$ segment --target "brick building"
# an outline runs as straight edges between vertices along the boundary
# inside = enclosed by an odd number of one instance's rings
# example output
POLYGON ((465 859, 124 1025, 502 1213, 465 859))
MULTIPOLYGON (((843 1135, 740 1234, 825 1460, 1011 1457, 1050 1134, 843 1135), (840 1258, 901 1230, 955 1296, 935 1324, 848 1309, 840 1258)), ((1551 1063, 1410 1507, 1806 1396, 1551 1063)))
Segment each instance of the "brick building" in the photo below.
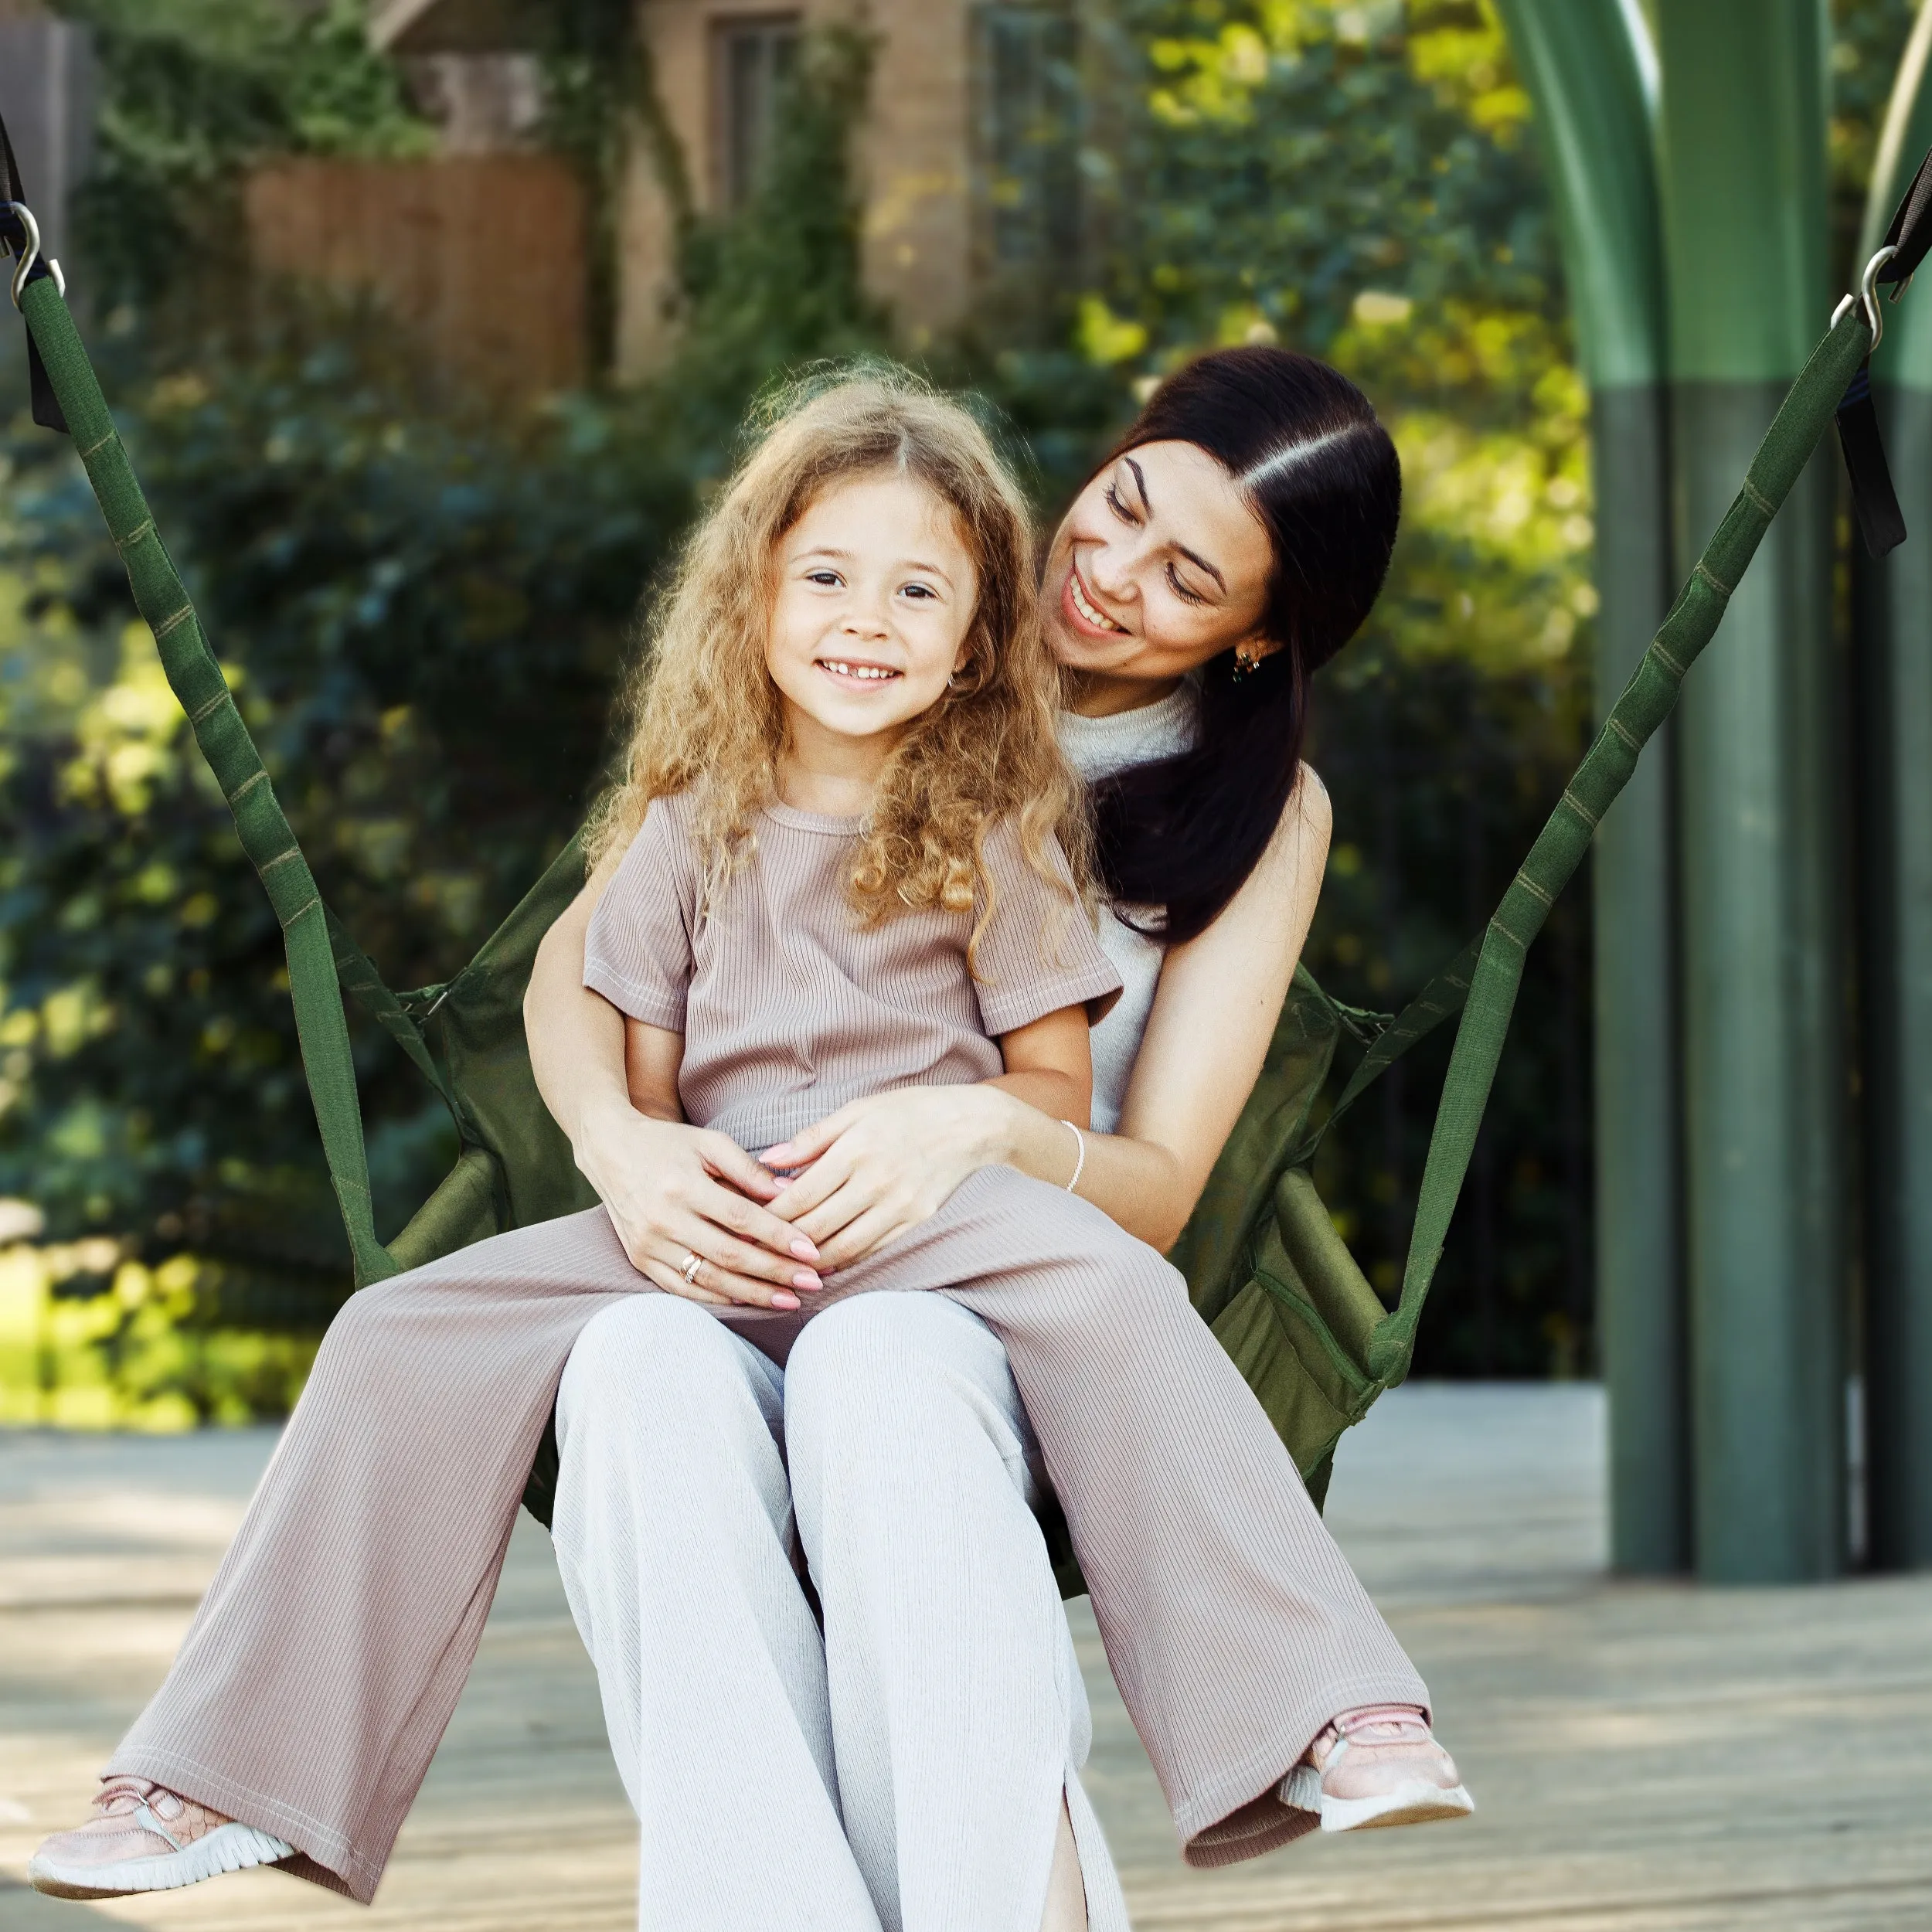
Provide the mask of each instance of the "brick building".
MULTIPOLYGON (((790 7, 749 0, 639 0, 639 16, 664 116, 682 148, 695 199, 706 210, 727 209, 748 191, 801 33, 833 22, 859 24, 874 38, 872 94, 855 145, 864 211, 864 268, 869 287, 889 304, 911 347, 959 323, 1012 288, 1041 287, 1043 271, 1069 264, 1078 246, 1079 0, 989 5, 975 0, 796 0, 790 7)), ((466 127, 487 124, 488 100, 522 98, 505 65, 529 39, 529 14, 517 0, 378 0, 372 24, 379 45, 412 60, 436 63, 466 127)), ((672 224, 670 208, 645 144, 637 145, 623 201, 617 337, 621 373, 650 368, 666 345, 672 224)))

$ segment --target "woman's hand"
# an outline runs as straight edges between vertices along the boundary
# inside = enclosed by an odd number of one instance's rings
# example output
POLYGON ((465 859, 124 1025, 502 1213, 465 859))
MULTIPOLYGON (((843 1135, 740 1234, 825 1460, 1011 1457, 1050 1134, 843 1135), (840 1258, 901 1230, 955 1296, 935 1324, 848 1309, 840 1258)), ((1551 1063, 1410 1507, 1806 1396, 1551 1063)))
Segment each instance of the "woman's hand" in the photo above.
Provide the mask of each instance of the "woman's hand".
POLYGON ((770 1211, 812 1241, 824 1271, 849 1266, 931 1216, 972 1172, 1007 1161, 1013 1131, 1032 1108, 992 1084, 900 1089, 855 1100, 763 1156, 769 1166, 798 1173, 770 1202, 770 1211))
POLYGON ((821 1289, 818 1250, 809 1236, 762 1205, 779 1193, 779 1184, 760 1164, 723 1134, 648 1116, 622 1103, 605 1107, 584 1121, 574 1147, 577 1162, 604 1203, 628 1258, 655 1285, 671 1294, 714 1305, 740 1304, 791 1311, 800 1305, 798 1295, 821 1289), (693 1254, 701 1264, 689 1282, 682 1272, 693 1254))

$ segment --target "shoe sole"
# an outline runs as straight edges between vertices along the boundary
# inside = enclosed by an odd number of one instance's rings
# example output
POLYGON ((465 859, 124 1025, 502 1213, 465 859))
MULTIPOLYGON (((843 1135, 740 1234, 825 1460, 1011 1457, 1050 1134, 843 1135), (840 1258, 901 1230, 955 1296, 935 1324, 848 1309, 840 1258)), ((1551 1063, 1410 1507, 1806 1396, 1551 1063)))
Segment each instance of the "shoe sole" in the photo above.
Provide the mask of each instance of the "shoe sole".
POLYGON ((1426 1823, 1471 1815, 1475 1808, 1472 1798, 1463 1786, 1447 1789, 1419 1780, 1398 1787, 1390 1792, 1357 1799, 1338 1799, 1324 1794, 1320 1804, 1321 1829, 1327 1833, 1426 1823))
POLYGON ((224 1873, 274 1863, 293 1855, 293 1847, 257 1828, 233 1821, 219 1826, 180 1851, 153 1858, 128 1861, 117 1866, 67 1866, 38 1855, 28 1863, 27 1876, 36 1890, 54 1897, 85 1900, 177 1889, 224 1873))

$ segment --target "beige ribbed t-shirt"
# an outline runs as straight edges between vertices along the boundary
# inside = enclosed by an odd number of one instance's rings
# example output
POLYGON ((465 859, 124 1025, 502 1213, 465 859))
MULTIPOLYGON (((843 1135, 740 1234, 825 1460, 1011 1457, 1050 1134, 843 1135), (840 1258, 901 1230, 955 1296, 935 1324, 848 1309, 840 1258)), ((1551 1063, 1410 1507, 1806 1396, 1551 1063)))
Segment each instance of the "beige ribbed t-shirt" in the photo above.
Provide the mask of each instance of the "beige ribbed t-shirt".
POLYGON ((757 1151, 789 1138, 855 1098, 904 1086, 971 1083, 998 1075, 1003 1065, 995 1039, 1067 1005, 1102 1011, 1121 984, 1081 908, 1027 865, 1011 826, 998 826, 985 840, 985 866, 993 883, 992 914, 976 948, 977 978, 967 962, 975 914, 905 910, 868 927, 852 909, 847 889, 862 821, 768 805, 759 818, 753 855, 701 910, 702 870, 689 794, 655 801, 594 916, 587 937, 584 983, 634 1019, 684 1035, 679 1093, 686 1118, 757 1151))

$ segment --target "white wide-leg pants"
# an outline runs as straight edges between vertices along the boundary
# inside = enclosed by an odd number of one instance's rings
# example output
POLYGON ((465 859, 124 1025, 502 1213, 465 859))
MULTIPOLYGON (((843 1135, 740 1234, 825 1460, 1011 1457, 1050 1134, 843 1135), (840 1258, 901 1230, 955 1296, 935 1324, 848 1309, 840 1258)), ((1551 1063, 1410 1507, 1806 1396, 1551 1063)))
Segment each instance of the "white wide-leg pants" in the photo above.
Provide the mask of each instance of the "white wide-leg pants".
POLYGON ((596 1666, 616 1763, 641 1824, 640 1928, 655 1932, 1039 1932, 1063 1792, 1080 1849, 1092 1932, 1127 1932, 1125 1905, 1099 1825, 1079 1782, 1091 1723, 1068 1628, 1032 1506, 1039 1480, 1038 1451, 1000 1341, 977 1315, 941 1295, 879 1291, 830 1307, 806 1325, 782 1369, 699 1307, 661 1294, 621 1300, 591 1318, 570 1353, 557 1400, 561 1467, 553 1535, 570 1607, 596 1666), (823 1631, 799 1575, 801 1556, 820 1603, 823 1631))

